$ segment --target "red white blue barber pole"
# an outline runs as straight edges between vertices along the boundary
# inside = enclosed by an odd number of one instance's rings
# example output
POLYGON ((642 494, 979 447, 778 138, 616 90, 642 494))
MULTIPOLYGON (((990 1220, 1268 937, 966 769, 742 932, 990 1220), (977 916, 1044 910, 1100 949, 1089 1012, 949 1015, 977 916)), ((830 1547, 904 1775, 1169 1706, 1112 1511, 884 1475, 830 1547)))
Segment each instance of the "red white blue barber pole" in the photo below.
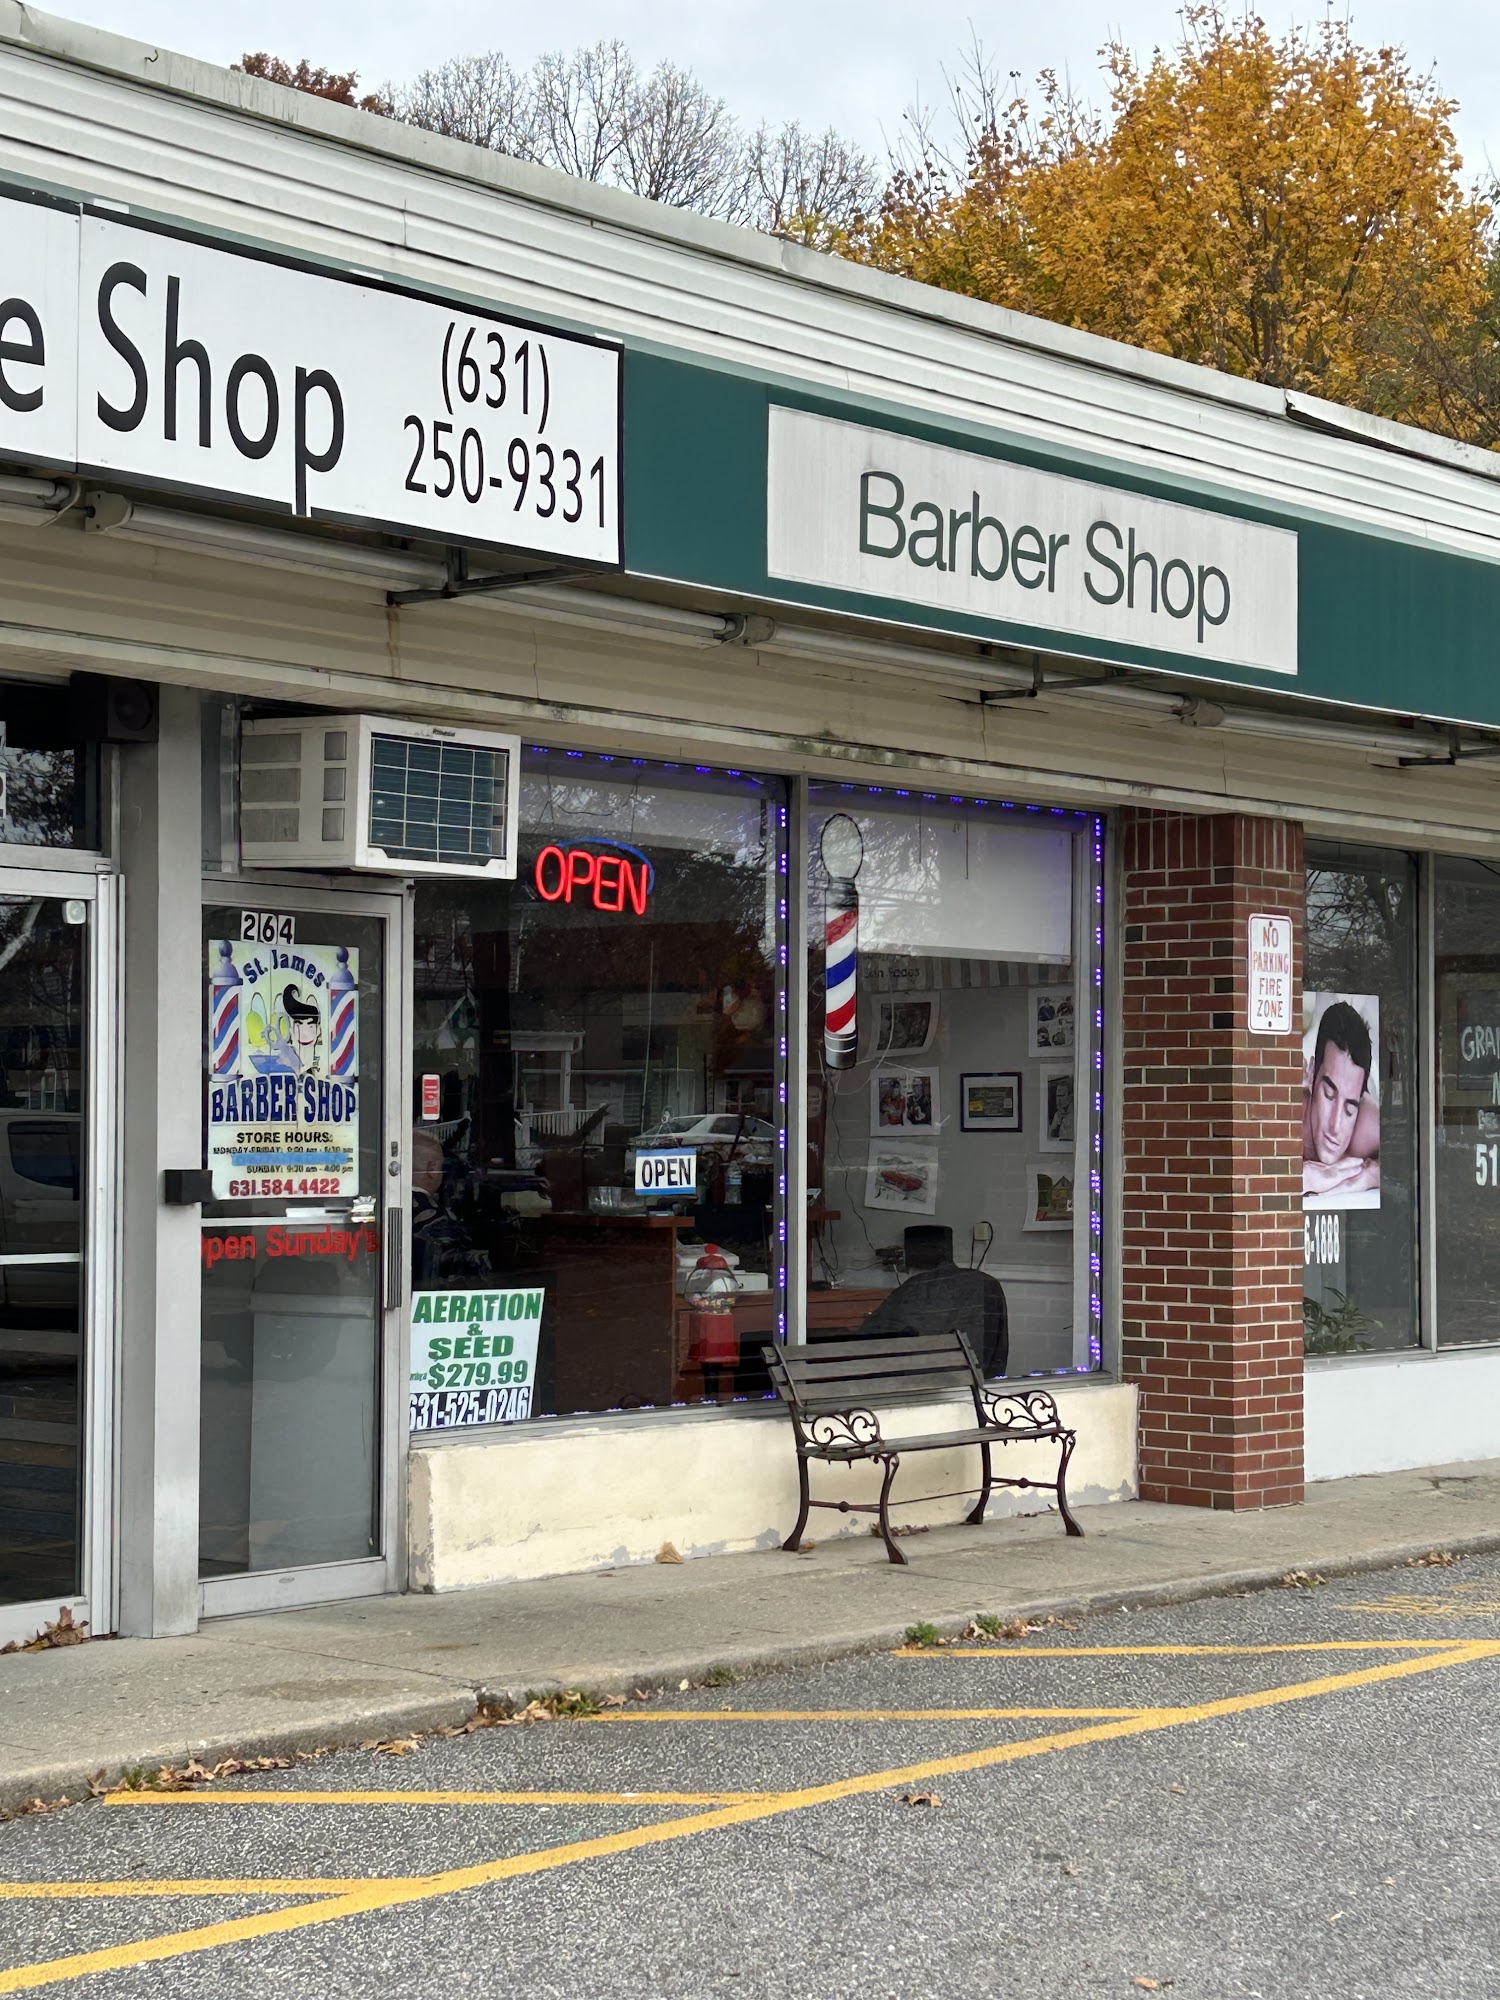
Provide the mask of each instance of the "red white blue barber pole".
POLYGON ((350 1080, 357 1075, 357 983, 350 969, 348 947, 340 946, 336 949, 337 966, 329 981, 329 1073, 332 1078, 350 1080))
POLYGON ((210 1072, 215 1077, 233 1077, 238 1075, 241 1044, 241 1021, 240 1016, 242 980, 232 961, 232 942, 220 939, 216 946, 218 961, 213 967, 210 983, 210 1072))
POLYGON ((846 814, 833 814, 825 824, 820 837, 820 851, 828 879, 825 894, 825 1001, 824 1050, 826 1067, 837 1070, 853 1067, 857 1059, 858 953, 859 902, 856 879, 863 857, 863 840, 856 822, 846 814))

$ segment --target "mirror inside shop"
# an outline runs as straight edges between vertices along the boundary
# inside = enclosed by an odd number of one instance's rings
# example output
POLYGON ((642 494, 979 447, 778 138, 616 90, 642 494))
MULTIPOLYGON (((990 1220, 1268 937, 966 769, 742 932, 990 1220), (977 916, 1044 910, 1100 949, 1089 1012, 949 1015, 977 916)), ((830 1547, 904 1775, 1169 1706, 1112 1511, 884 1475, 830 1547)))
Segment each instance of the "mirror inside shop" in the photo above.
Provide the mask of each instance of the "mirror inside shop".
POLYGON ((778 975, 785 933, 785 788, 776 780, 635 759, 533 750, 524 753, 516 881, 421 883, 416 898, 412 1274, 414 1427, 726 1399, 766 1390, 760 1347, 776 1335, 781 1308, 782 1044, 778 975), (507 1332, 480 1341, 453 1331, 453 1318, 472 1308, 436 1294, 504 1288, 507 1332), (455 1405, 454 1391, 486 1393, 455 1405))
MULTIPOLYGON (((787 788, 775 778, 621 757, 530 749, 523 755, 517 880, 419 883, 416 895, 412 1419, 414 1428, 757 1397, 768 1392, 762 1347, 785 1333, 787 1092, 787 788)), ((1093 1172, 1095 1012, 1075 980, 1079 935, 1090 987, 1098 957, 1097 824, 1088 816, 861 788, 813 786, 809 844, 806 1220, 800 1237, 809 1340, 963 1327, 992 1376, 1097 1365, 1097 1214, 1073 1192, 1093 1172), (827 970, 828 924, 846 947, 852 910, 857 934, 851 1008, 837 1048, 829 1010, 849 999, 847 966, 827 970)))

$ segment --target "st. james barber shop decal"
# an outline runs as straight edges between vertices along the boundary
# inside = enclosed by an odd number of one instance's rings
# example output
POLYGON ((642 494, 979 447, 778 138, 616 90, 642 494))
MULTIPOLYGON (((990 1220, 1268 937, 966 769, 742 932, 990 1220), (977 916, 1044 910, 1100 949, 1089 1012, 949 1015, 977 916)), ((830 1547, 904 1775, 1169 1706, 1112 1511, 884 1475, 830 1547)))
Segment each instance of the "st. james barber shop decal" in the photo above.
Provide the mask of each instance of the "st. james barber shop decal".
POLYGON ((208 1079, 208 1161, 216 1199, 349 1196, 358 1194, 358 952, 345 946, 251 944, 222 938, 208 945, 209 1070, 208 1079))

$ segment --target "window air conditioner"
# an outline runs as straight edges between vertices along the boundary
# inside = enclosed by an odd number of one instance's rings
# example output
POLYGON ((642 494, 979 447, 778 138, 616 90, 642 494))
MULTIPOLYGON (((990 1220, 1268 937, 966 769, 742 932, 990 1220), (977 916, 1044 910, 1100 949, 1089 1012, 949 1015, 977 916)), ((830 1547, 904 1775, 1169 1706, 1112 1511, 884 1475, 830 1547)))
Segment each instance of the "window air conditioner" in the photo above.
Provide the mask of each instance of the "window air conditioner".
POLYGON ((240 730, 240 826, 242 861, 248 867, 378 871, 387 874, 515 878, 520 746, 518 738, 490 732, 356 715, 247 720, 240 730))

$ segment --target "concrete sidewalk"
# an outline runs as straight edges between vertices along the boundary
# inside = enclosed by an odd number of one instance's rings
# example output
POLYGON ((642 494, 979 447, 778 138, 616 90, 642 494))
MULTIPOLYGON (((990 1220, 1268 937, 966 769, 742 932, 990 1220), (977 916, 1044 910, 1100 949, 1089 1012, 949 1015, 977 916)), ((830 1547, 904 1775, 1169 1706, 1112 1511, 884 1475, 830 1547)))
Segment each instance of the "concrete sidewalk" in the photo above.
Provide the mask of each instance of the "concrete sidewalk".
POLYGON ((1086 1540, 1066 1540, 1055 1514, 941 1529, 906 1539, 909 1568, 889 1566, 879 1544, 863 1536, 825 1543, 806 1554, 758 1553, 637 1567, 441 1596, 391 1598, 215 1622, 190 1639, 112 1641, 0 1658, 0 1811, 37 1797, 80 1796, 90 1775, 235 1755, 271 1754, 413 1732, 466 1719, 481 1695, 517 1699, 528 1691, 580 1687, 602 1693, 699 1681, 716 1665, 743 1672, 891 1647, 919 1620, 951 1633, 979 1612, 1013 1618, 1167 1602, 1272 1584, 1293 1569, 1326 1576, 1396 1564, 1435 1549, 1470 1551, 1500 1549, 1500 1459, 1315 1485, 1301 1508, 1237 1515, 1138 1503, 1079 1509, 1086 1540))

